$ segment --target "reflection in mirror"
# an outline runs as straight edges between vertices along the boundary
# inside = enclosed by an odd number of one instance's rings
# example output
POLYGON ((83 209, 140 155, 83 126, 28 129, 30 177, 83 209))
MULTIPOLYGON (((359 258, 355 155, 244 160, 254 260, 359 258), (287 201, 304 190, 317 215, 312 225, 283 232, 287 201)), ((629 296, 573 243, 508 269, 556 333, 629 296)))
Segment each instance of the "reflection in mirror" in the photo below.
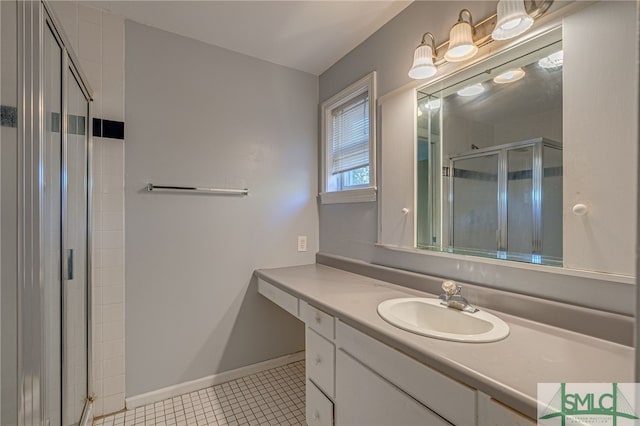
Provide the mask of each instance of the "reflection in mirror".
POLYGON ((551 265, 562 265, 562 47, 560 41, 488 69, 481 63, 475 76, 456 82, 453 77, 418 91, 417 190, 416 240, 418 248, 551 265))

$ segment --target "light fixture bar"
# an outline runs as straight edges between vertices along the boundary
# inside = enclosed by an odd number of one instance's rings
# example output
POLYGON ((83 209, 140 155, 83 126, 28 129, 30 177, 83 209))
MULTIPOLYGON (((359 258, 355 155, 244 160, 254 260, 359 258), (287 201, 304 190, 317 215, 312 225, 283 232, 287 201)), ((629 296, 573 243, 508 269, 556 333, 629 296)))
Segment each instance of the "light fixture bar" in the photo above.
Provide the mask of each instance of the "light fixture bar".
POLYGON ((529 2, 529 7, 527 8, 527 12, 534 20, 546 13, 553 3, 553 0, 542 0, 538 2, 536 0, 532 0, 528 2, 525 0, 525 8, 529 2))

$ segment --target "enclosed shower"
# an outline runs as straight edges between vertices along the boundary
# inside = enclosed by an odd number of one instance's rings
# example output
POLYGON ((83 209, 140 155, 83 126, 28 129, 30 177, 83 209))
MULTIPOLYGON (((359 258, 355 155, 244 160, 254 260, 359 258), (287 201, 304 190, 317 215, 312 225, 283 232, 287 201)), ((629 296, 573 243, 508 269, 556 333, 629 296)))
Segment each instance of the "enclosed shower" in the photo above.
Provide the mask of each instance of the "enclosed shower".
POLYGON ((90 284, 90 177, 91 91, 65 36, 46 3, 38 1, 1 1, 0 5, 2 54, 1 73, 2 88, 1 97, 0 233, 2 242, 0 254, 1 280, 0 303, 1 327, 0 340, 1 388, 0 422, 3 426, 18 425, 76 425, 87 421, 90 413, 90 284))
POLYGON ((556 33, 557 41, 549 40, 534 48, 527 48, 512 57, 498 58, 464 75, 454 75, 443 81, 428 85, 417 91, 416 202, 416 247, 456 254, 555 266, 563 265, 563 62, 552 62, 549 58, 563 57, 562 42, 556 33), (519 76, 511 80, 503 80, 504 74, 519 76))
POLYGON ((477 149, 450 157, 448 171, 449 179, 444 182, 448 186, 447 223, 449 251, 546 264, 562 264, 562 144, 543 138, 534 139, 477 149))

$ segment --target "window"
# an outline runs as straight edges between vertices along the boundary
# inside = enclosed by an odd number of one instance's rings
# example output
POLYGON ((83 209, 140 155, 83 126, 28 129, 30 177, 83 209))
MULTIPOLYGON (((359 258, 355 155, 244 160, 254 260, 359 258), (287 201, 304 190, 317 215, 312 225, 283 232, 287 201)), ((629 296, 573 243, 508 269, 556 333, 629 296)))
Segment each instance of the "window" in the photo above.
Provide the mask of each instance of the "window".
POLYGON ((320 194, 322 203, 376 201, 375 181, 375 71, 364 78, 353 84, 322 104, 322 154, 323 187, 320 194))

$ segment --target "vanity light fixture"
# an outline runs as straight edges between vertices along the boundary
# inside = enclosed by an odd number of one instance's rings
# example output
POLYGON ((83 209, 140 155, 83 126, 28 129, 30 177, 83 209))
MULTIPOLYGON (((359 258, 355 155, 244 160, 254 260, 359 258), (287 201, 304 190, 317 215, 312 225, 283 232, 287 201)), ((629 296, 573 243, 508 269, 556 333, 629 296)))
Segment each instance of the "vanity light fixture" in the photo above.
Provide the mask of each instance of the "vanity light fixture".
POLYGON ((423 79, 428 78, 436 74, 437 70, 434 64, 434 60, 436 56, 435 38, 429 31, 423 35, 421 43, 415 50, 413 64, 408 74, 412 79, 423 79), (427 37, 430 37, 430 44, 427 43, 427 37))
POLYGON ((534 19, 527 13, 524 0, 499 0, 497 7, 497 21, 496 26, 492 33, 493 40, 505 40, 510 39, 522 34, 530 28, 534 24, 534 19))
POLYGON ((459 96, 466 97, 475 96, 483 92, 484 92, 485 89, 482 83, 478 83, 471 85, 464 88, 456 92, 459 96))
POLYGON ((539 66, 545 69, 555 69, 559 68, 563 66, 563 51, 559 51, 550 55, 539 60, 538 63, 539 66))
POLYGON ((473 25, 473 19, 471 13, 467 8, 460 11, 457 23, 451 28, 449 42, 449 48, 445 54, 445 59, 449 62, 460 62, 472 58, 478 52, 478 48, 472 39, 475 32, 473 25), (463 16, 466 12, 468 16, 468 21, 464 20, 463 16))
POLYGON ((554 2, 554 0, 498 0, 497 13, 483 20, 474 27, 472 14, 469 9, 462 9, 459 13, 457 21, 450 30, 448 41, 436 47, 434 36, 430 33, 424 33, 421 44, 415 49, 413 64, 408 73, 412 79, 424 79, 435 75, 437 71, 436 63, 440 64, 436 49, 442 49, 446 43, 448 47, 443 56, 444 60, 452 63, 465 61, 475 56, 479 50, 478 45, 483 46, 495 40, 505 40, 513 38, 522 34, 532 27, 534 21, 546 13, 554 2), (473 39, 478 36, 477 44, 473 39), (491 37, 487 34, 491 31, 491 37), (426 37, 430 38, 429 43, 426 37))
POLYGON ((515 68, 517 69, 512 69, 502 73, 494 78, 493 82, 497 84, 504 84, 511 83, 517 81, 521 79, 525 76, 525 71, 521 68, 515 68))

